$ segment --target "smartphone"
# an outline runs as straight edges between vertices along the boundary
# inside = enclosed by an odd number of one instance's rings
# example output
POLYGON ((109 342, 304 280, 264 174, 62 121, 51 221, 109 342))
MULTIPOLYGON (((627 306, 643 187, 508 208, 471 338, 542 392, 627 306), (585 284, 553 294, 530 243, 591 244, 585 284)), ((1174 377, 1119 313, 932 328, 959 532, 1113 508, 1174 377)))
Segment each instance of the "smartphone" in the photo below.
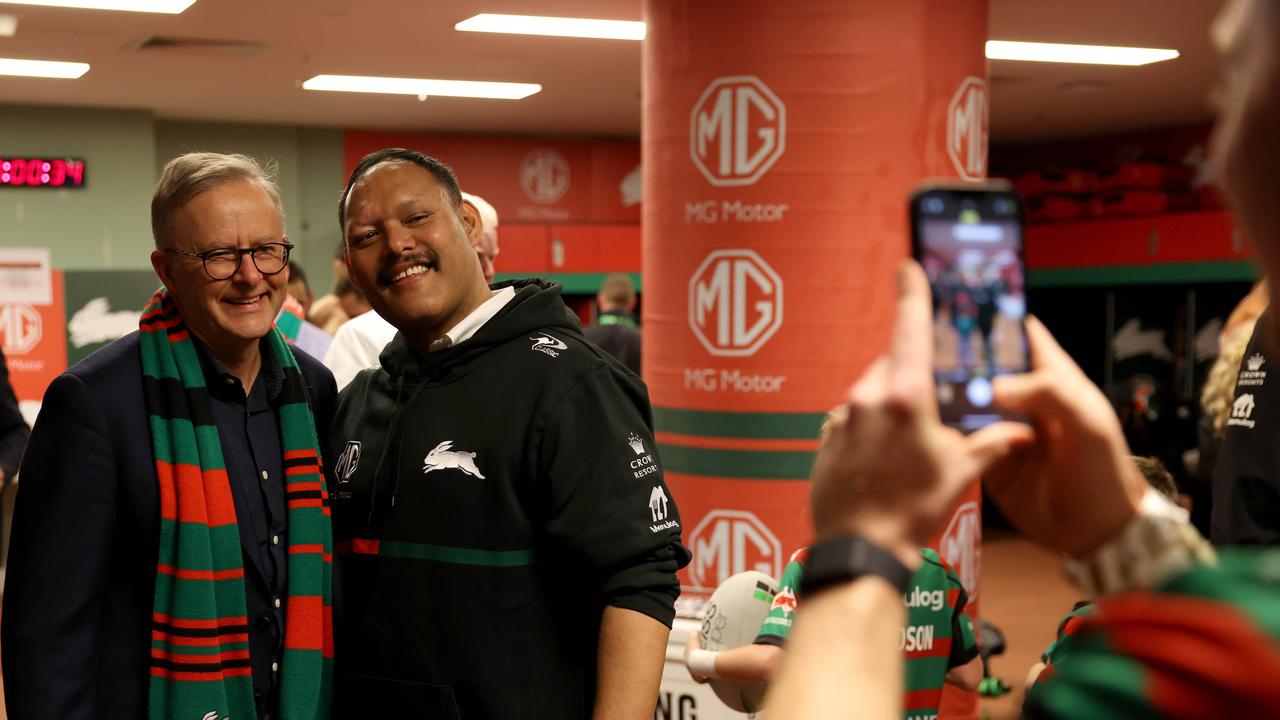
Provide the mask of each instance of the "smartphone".
POLYGON ((1023 244, 1024 217, 1021 199, 1008 183, 996 181, 978 185, 927 184, 911 196, 910 211, 914 257, 923 267, 932 289, 934 326, 934 371, 941 421, 968 433, 1000 419, 1010 419, 993 407, 992 379, 998 375, 1025 372, 1030 368, 1025 329, 1026 301, 1023 244))

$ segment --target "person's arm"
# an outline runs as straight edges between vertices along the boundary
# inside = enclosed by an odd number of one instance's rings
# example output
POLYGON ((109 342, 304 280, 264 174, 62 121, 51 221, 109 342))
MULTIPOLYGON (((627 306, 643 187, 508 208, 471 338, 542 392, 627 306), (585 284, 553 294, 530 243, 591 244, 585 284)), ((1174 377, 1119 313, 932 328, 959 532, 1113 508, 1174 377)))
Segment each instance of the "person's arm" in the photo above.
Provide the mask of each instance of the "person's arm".
POLYGON ((103 591, 111 564, 112 540, 118 515, 116 467, 106 419, 82 382, 74 376, 62 375, 49 386, 24 459, 15 509, 0 623, 5 698, 9 717, 27 720, 89 720, 97 708, 103 591))
POLYGON ((710 662, 710 674, 702 675, 693 659, 701 650, 698 630, 690 631, 684 653, 684 661, 692 679, 701 684, 713 677, 746 684, 766 684, 772 682, 782 662, 784 651, 780 645, 758 641, 752 644, 721 651, 705 651, 710 662))
POLYGON ((599 640, 598 662, 597 700, 593 717, 597 720, 649 720, 653 715, 658 694, 670 630, 667 626, 642 613, 618 607, 606 607, 602 615, 599 640))
POLYGON ((11 384, 4 356, 0 351, 0 487, 17 473, 30 432, 29 428, 20 411, 17 399, 11 384))
MULTIPOLYGON (((680 588, 675 572, 689 560, 689 552, 680 543, 681 519, 674 500, 664 482, 642 383, 603 361, 583 374, 546 416, 539 449, 539 472, 546 478, 547 535, 563 548, 564 556, 596 580, 601 608, 606 608, 601 619, 601 649, 616 658, 624 651, 603 646, 611 631, 604 623, 626 618, 627 626, 663 628, 660 642, 631 643, 626 648, 628 668, 656 668, 652 681, 656 683, 665 658, 666 636, 675 616, 674 603, 680 588)), ((628 712, 610 717, 652 717, 657 692, 643 698, 644 709, 630 704, 633 695, 615 680, 610 663, 602 661, 598 670, 597 717, 611 708, 630 707, 628 712)))
POLYGON ((983 667, 981 657, 977 656, 964 664, 949 669, 945 677, 946 682, 967 691, 972 691, 978 688, 983 677, 983 667))
POLYGON ((865 720, 900 720, 902 714, 903 676, 899 646, 900 630, 907 617, 900 592, 879 577, 866 576, 843 586, 825 591, 806 599, 804 613, 799 613, 788 641, 787 652, 779 677, 771 687, 765 703, 770 720, 836 720, 842 718, 865 720))

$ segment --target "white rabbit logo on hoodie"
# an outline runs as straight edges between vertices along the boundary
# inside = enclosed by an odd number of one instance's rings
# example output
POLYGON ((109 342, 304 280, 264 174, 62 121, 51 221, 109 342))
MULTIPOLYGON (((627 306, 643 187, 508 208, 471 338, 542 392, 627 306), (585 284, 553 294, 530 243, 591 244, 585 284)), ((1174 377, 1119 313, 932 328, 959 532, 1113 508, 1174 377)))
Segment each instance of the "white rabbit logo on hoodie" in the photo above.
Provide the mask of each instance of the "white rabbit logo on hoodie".
POLYGON ((444 441, 431 450, 425 457, 423 470, 424 474, 437 470, 455 468, 480 479, 485 479, 475 464, 476 452, 451 451, 452 441, 444 441))

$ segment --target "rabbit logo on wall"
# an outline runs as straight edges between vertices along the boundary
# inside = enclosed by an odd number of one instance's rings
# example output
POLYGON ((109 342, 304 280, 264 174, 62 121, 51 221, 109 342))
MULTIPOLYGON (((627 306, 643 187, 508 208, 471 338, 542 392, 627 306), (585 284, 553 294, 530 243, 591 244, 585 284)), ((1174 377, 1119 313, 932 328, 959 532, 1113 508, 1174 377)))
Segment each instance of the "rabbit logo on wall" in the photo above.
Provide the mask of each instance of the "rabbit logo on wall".
POLYGON ((424 474, 437 470, 455 468, 480 479, 485 479, 475 464, 476 453, 472 452, 451 450, 452 441, 444 441, 429 452, 424 459, 424 474))

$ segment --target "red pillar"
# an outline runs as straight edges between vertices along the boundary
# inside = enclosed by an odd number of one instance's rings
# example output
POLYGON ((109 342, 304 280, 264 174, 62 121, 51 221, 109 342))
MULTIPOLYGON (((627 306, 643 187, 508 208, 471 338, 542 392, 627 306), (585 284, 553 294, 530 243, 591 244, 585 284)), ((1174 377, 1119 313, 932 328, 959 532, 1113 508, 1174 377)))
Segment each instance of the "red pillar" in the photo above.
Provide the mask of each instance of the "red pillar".
MULTIPOLYGON (((687 594, 707 593, 732 573, 755 568, 777 577, 791 552, 811 541, 807 511, 807 477, 823 413, 838 401, 851 382, 886 347, 892 321, 895 268, 908 253, 907 196, 923 178, 986 176, 987 98, 986 66, 987 0, 831 0, 807 3, 765 0, 647 0, 643 109, 645 336, 643 366, 651 393, 667 480, 680 502, 686 541, 696 556, 682 578, 687 594)), ((939 545, 976 594, 980 527, 976 487, 939 545)))

